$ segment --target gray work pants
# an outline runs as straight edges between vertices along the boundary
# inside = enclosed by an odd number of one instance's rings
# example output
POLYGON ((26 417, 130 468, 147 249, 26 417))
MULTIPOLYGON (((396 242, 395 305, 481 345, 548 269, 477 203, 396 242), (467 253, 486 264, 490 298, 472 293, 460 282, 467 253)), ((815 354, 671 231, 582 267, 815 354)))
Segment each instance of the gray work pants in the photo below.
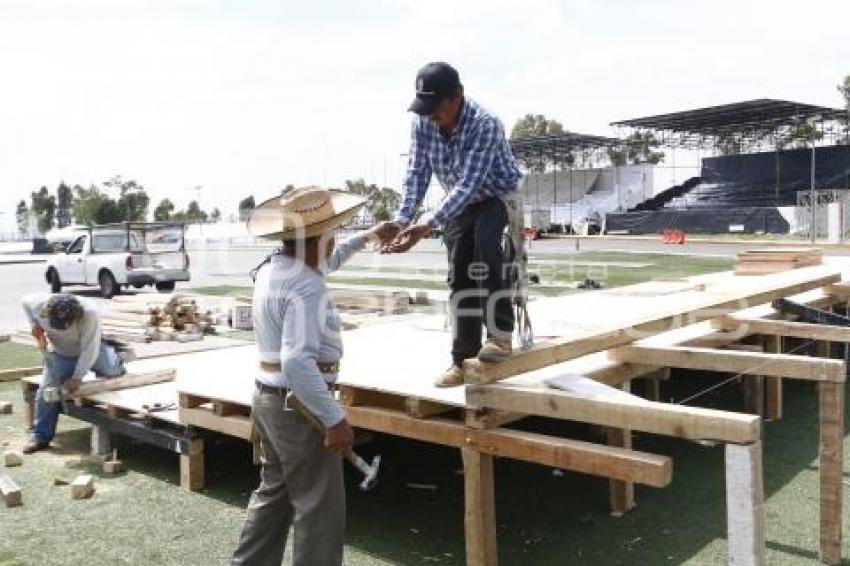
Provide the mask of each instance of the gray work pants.
POLYGON ((286 407, 285 400, 279 395, 254 391, 252 406, 252 416, 261 447, 261 483, 251 497, 242 531, 231 564, 257 566, 279 566, 282 561, 289 529, 294 520, 294 535, 293 566, 341 566, 343 557, 343 541, 345 526, 345 497, 341 456, 323 448, 324 436, 294 411, 286 407))

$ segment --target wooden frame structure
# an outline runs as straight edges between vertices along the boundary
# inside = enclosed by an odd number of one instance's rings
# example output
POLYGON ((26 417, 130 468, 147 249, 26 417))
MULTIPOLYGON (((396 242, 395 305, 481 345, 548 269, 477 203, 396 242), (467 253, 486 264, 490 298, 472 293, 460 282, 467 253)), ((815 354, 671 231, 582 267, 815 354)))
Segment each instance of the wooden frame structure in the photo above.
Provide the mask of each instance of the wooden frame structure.
MULTIPOLYGON (((430 328, 410 328, 411 322, 368 327, 345 334, 347 354, 338 385, 339 397, 354 427, 459 448, 464 467, 467 564, 492 565, 497 563, 492 457, 511 458, 608 478, 612 513, 618 516, 634 506, 633 484, 663 487, 672 480, 672 463, 669 457, 637 451, 631 448, 631 430, 726 445, 729 554, 731 564, 762 564, 764 560, 764 519, 762 477, 761 416, 668 404, 627 394, 631 379, 645 378, 655 386, 674 368, 696 368, 749 376, 763 383, 764 415, 773 419, 781 417, 781 379, 796 379, 817 382, 820 396, 821 512, 821 559, 830 565, 841 562, 841 441, 843 437, 845 362, 782 352, 783 338, 805 333, 805 338, 835 342, 846 340, 847 330, 832 333, 820 326, 785 321, 765 303, 788 296, 809 305, 828 307, 848 301, 850 287, 839 283, 839 270, 822 265, 774 275, 742 278, 723 273, 676 282, 659 282, 602 292, 596 298, 614 303, 611 318, 577 325, 579 329, 551 326, 554 339, 519 353, 499 366, 471 363, 467 367, 474 385, 450 390, 435 390, 429 386, 443 360, 430 355, 417 358, 417 367, 398 374, 404 366, 398 356, 389 360, 374 357, 374 344, 393 335, 393 344, 413 344, 416 350, 399 352, 402 359, 444 343, 446 337, 430 328), (510 423, 527 415, 579 421, 605 427, 608 445, 515 430, 510 423), (559 377, 572 374, 610 386, 606 394, 586 395, 550 388, 559 377), (761 341, 764 351, 720 349, 753 337, 761 341)), ((143 371, 177 367, 178 381, 168 395, 180 405, 173 418, 187 428, 209 430, 247 440, 251 439, 250 410, 254 373, 245 370, 255 359, 254 347, 136 362, 143 371)), ((585 309, 589 318, 593 309, 571 297, 539 301, 540 313, 566 317, 585 309)), ((144 398, 158 384, 133 390, 138 399, 144 398)), ((115 404, 114 391, 93 402, 115 404)), ((136 408, 137 400, 124 404, 136 408)))

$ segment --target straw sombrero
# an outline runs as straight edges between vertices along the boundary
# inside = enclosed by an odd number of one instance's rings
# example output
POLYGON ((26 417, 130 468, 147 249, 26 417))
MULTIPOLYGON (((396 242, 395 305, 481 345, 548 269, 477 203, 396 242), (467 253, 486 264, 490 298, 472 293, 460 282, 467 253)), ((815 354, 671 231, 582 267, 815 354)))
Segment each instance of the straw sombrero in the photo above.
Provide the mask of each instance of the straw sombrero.
POLYGON ((265 201, 252 210, 247 222, 247 228, 250 234, 258 237, 279 240, 303 239, 317 236, 340 226, 355 216, 366 202, 364 198, 347 192, 311 186, 290 191, 265 201))

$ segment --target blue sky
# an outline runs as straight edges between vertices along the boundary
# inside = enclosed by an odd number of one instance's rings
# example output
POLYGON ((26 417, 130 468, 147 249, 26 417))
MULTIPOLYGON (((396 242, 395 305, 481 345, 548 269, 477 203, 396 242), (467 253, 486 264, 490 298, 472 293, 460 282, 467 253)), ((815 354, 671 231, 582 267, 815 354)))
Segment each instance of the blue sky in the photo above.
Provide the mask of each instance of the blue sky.
POLYGON ((242 196, 266 197, 287 183, 340 186, 345 178, 364 177, 370 182, 399 186, 410 128, 406 113, 417 68, 431 60, 447 60, 458 68, 467 93, 500 115, 508 128, 525 112, 544 113, 574 131, 610 135, 609 121, 759 97, 773 97, 834 106, 841 102, 835 86, 850 70, 850 43, 847 38, 850 3, 842 0, 805 2, 718 0, 478 1, 287 2, 0 0, 0 213, 0 225, 9 226, 16 202, 44 184, 53 189, 59 181, 86 184, 120 174, 146 185, 154 203, 167 196, 182 207, 197 194, 187 188, 202 185, 202 206, 231 213, 242 196))

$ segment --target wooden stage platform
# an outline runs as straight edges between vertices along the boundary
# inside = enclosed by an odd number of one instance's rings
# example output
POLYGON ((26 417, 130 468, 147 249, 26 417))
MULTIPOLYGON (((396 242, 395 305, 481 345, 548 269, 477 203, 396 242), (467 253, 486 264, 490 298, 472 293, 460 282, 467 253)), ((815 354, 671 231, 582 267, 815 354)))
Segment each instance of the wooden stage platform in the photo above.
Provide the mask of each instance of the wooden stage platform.
MULTIPOLYGON (((782 378, 815 381, 820 390, 821 559, 833 565, 841 562, 842 445, 845 362, 828 358, 827 342, 850 343, 850 331, 842 327, 790 322, 770 306, 772 300, 791 297, 798 303, 828 309, 847 307, 850 287, 841 282, 840 269, 823 264, 766 276, 740 276, 724 273, 537 300, 529 305, 537 337, 535 346, 496 366, 469 362, 469 386, 446 389, 435 388, 431 382, 448 366, 450 338, 443 316, 425 315, 344 332, 345 354, 338 383, 339 397, 354 427, 455 447, 462 451, 465 485, 467 564, 497 564, 492 457, 511 458, 608 478, 611 513, 621 515, 634 506, 634 483, 664 488, 671 481, 673 468, 669 457, 632 450, 631 430, 725 444, 730 564, 761 564, 764 560, 764 520, 761 465, 762 418, 781 418, 782 378), (657 383, 668 376, 670 368, 704 369, 744 376, 754 413, 741 413, 657 402, 657 383), (511 429, 511 423, 529 415, 601 425, 607 432, 607 445, 511 429), (820 349, 790 353, 782 342, 787 336, 808 339, 820 349), (648 379, 649 399, 628 394, 631 379, 648 379)), ((257 357, 254 345, 135 361, 130 368, 133 373, 175 368, 177 381, 99 395, 85 403, 123 418, 147 414, 143 405, 173 404, 178 408, 146 416, 182 430, 181 475, 187 488, 197 489, 203 482, 203 445, 191 434, 196 428, 250 440, 250 407, 257 357)), ((24 386, 31 396, 33 378, 24 386)))

